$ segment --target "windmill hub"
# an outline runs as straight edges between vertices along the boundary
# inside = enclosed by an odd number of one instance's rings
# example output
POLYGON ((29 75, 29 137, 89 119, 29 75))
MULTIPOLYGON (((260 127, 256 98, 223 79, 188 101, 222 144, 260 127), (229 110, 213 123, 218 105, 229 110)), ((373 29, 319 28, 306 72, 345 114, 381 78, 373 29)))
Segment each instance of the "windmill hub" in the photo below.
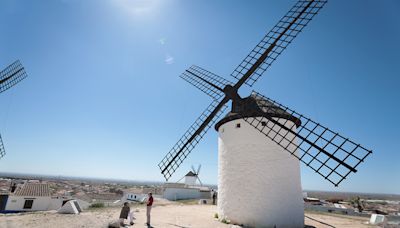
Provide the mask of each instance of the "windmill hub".
POLYGON ((240 100, 241 98, 238 94, 237 89, 233 87, 234 86, 228 84, 224 87, 223 91, 226 97, 227 97, 233 101, 240 100))

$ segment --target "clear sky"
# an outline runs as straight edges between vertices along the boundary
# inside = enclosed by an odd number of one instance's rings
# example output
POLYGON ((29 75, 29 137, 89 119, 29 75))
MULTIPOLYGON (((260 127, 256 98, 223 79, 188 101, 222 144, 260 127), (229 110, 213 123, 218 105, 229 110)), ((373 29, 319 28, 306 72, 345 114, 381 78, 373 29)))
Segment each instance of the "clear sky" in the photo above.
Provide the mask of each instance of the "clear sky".
MULTIPOLYGON (((51 0, 34 1, 2 0, 0 4, 0 64, 2 68, 19 58, 24 65, 29 77, 16 86, 0 95, 0 131, 8 154, 0 161, 0 171, 40 174, 163 181, 157 164, 211 101, 209 97, 179 78, 180 73, 194 63, 228 79, 232 71, 263 36, 287 11, 296 1, 194 0, 190 1, 178 0, 107 0, 103 1, 51 0)), ((330 1, 255 85, 255 90, 292 108, 373 150, 374 154, 359 166, 359 170, 337 188, 302 166, 302 185, 306 189, 367 192, 400 193, 399 113, 400 57, 400 28, 399 1, 354 0, 354 1, 330 1)), ((200 176, 204 183, 217 184, 217 133, 212 129, 171 180, 179 180, 192 165, 203 164, 200 176)), ((251 89, 245 88, 239 92, 245 97, 251 89)))

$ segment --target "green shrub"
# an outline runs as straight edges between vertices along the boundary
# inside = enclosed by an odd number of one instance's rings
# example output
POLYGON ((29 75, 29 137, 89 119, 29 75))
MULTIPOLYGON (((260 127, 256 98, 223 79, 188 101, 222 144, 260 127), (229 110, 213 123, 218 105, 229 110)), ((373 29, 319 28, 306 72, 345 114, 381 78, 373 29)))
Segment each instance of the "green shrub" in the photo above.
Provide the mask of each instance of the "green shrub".
POLYGON ((214 216, 214 218, 218 219, 218 213, 215 213, 214 216))
POLYGON ((230 221, 224 218, 220 221, 225 224, 229 224, 230 222, 230 221))
POLYGON ((90 208, 101 208, 105 207, 104 203, 94 203, 90 205, 90 208))

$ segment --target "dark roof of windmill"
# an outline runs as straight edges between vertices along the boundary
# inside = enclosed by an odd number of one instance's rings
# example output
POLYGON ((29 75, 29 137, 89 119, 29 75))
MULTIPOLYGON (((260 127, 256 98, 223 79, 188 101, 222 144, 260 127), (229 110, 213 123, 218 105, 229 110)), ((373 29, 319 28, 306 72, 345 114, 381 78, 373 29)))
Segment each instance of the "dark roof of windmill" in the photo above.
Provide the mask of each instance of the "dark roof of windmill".
POLYGON ((46 197, 51 196, 50 191, 49 185, 47 184, 30 183, 26 183, 21 188, 16 191, 14 195, 19 196, 25 196, 42 197, 46 197))
POLYGON ((196 174, 191 171, 190 171, 184 176, 196 176, 196 174))
POLYGON ((242 99, 247 105, 245 109, 240 109, 235 111, 231 110, 228 114, 215 125, 215 129, 218 131, 219 127, 225 123, 229 122, 233 120, 240 119, 248 117, 262 117, 260 116, 269 117, 274 117, 278 118, 287 119, 295 123, 298 128, 301 124, 301 121, 284 110, 271 102, 255 94, 253 94, 248 97, 242 99))

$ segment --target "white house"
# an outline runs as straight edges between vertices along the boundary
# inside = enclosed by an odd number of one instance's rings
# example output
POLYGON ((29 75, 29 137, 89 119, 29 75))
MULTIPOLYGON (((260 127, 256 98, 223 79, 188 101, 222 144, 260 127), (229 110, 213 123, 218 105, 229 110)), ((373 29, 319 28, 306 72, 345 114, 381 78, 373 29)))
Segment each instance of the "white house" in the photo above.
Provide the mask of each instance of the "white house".
POLYGON ((141 194, 129 192, 124 192, 124 194, 122 198, 121 199, 122 202, 130 201, 143 202, 146 200, 147 196, 147 194, 141 194))
POLYGON ((25 183, 22 187, 17 189, 14 193, 9 194, 0 196, 0 212, 3 213, 21 212, 34 211, 38 211, 55 210, 60 208, 63 204, 69 200, 64 197, 51 196, 49 186, 48 184, 36 183, 25 183))

